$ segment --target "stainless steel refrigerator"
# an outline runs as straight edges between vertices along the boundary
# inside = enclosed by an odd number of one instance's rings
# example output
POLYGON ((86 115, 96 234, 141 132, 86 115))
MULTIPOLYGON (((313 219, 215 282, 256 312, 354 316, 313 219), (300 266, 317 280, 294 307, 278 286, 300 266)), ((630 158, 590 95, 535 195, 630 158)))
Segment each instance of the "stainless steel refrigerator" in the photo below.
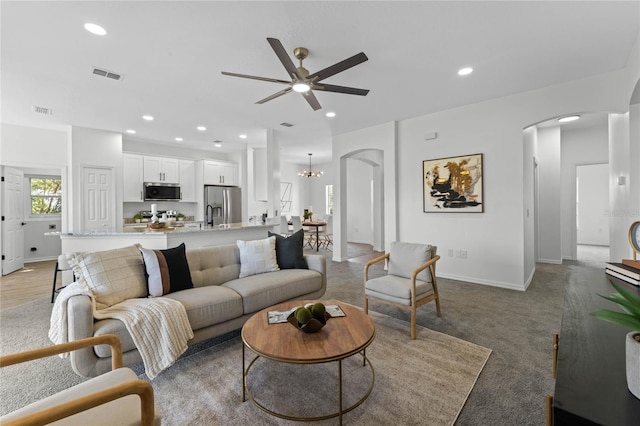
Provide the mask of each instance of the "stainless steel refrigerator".
POLYGON ((241 188, 237 187, 213 186, 206 185, 204 188, 205 212, 205 221, 207 225, 216 225, 242 222, 241 199, 241 188))

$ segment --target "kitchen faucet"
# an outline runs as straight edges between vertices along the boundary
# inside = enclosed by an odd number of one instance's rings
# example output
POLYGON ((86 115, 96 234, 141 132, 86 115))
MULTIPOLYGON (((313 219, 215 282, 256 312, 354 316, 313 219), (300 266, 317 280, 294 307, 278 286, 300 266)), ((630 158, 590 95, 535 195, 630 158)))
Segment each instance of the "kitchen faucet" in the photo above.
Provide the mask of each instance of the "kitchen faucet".
POLYGON ((211 204, 209 204, 206 206, 205 217, 205 224, 213 226, 213 222, 214 208, 211 204), (209 210, 211 210, 211 221, 209 221, 209 210))

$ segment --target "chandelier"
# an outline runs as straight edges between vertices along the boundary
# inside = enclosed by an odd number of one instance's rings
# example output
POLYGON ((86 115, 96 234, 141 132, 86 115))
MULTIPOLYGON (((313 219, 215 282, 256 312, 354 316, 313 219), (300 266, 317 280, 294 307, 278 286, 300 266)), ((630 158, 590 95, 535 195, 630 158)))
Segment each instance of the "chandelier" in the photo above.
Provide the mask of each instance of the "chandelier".
POLYGON ((309 153, 309 170, 302 170, 304 171, 298 173, 299 176, 310 178, 313 177, 319 177, 323 175, 323 171, 315 171, 317 172, 312 171, 311 164, 311 159, 312 153, 309 153))

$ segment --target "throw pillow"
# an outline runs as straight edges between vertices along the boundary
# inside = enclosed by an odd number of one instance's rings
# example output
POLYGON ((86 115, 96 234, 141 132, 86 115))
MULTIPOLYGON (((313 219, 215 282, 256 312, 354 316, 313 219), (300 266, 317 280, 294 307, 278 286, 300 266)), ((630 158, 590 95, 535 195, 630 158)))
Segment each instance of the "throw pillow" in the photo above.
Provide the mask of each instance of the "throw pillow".
POLYGON ((148 296, 142 257, 137 246, 130 246, 124 248, 104 251, 83 253, 72 253, 67 257, 77 279, 85 282, 92 292, 96 303, 96 309, 104 309, 127 299, 148 296))
MULTIPOLYGON (((400 242, 391 242, 390 255, 388 270, 389 274, 407 278, 411 278, 412 271, 427 261, 432 257, 432 245, 400 242)), ((427 268, 417 275, 418 280, 427 282, 431 282, 431 276, 427 268)))
POLYGON ((274 236, 276 241, 275 246, 277 262, 280 269, 308 269, 308 266, 303 254, 304 235, 304 231, 301 229, 287 237, 269 232, 269 236, 274 236))
POLYGON ((271 236, 266 239, 260 240, 246 241, 238 240, 237 243, 240 253, 241 268, 239 278, 262 273, 275 271, 279 270, 275 248, 275 237, 271 236))
POLYGON ((166 294, 186 289, 192 288, 193 284, 186 256, 185 244, 183 243, 174 248, 162 250, 156 250, 140 248, 145 264, 149 296, 156 297, 166 294))

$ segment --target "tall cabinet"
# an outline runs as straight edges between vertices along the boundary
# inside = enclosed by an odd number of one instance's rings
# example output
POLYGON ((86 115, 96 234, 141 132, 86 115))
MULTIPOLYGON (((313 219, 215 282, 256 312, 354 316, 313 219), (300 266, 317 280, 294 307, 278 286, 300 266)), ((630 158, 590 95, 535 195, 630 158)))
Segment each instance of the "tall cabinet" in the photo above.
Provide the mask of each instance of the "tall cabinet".
POLYGON ((141 155, 124 153, 123 158, 123 202, 140 202, 144 201, 143 192, 143 188, 144 176, 143 172, 144 162, 144 157, 141 155))

